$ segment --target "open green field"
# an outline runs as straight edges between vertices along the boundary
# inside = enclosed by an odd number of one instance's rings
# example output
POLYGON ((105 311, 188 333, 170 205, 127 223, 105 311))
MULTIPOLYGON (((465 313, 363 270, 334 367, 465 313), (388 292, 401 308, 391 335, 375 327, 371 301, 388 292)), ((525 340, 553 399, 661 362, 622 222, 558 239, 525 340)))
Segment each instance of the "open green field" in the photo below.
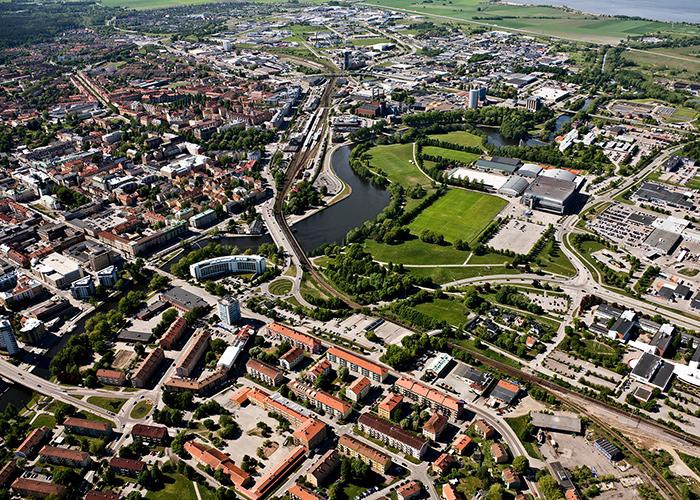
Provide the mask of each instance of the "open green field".
POLYGON ((194 484, 184 475, 177 473, 165 474, 165 487, 157 491, 149 491, 146 496, 147 499, 154 500, 168 500, 173 498, 177 498, 180 500, 197 500, 197 496, 194 488, 194 484))
POLYGON ((484 276, 512 274, 519 274, 518 269, 507 269, 503 266, 479 266, 477 267, 433 267, 407 268, 410 274, 419 278, 430 278, 436 284, 440 285, 459 280, 484 276))
POLYGON ((415 306, 415 309, 438 320, 443 320, 451 325, 461 327, 467 320, 468 311, 461 301, 450 299, 435 299, 432 301, 419 304, 415 306))
POLYGON ((126 399, 105 397, 95 396, 91 396, 86 400, 90 403, 112 412, 117 413, 127 401, 126 399))
POLYGON ((370 160, 371 167, 376 170, 381 170, 392 183, 397 183, 406 187, 410 187, 418 184, 422 185, 426 188, 430 186, 432 181, 419 170, 414 164, 410 163, 413 158, 413 144, 393 144, 387 145, 375 146, 369 150, 370 160))
POLYGON ((453 131, 447 133, 430 135, 429 138, 462 146, 475 147, 483 147, 483 139, 481 136, 465 131, 453 131))
POLYGON ((441 157, 447 160, 457 161, 469 165, 479 159, 479 155, 473 153, 450 149, 432 146, 425 146, 422 150, 423 154, 436 157, 441 157))
POLYGON ((692 34, 700 32, 699 27, 633 19, 602 17, 567 11, 553 7, 541 6, 520 6, 486 2, 479 0, 440 0, 428 3, 423 0, 371 0, 369 4, 386 7, 443 19, 453 19, 506 28, 532 34, 550 35, 573 40, 602 43, 616 43, 631 36, 655 32, 692 34))
POLYGON ((373 37, 369 38, 359 38, 351 39, 350 41, 354 46, 361 47, 369 46, 378 44, 391 43, 393 42, 387 38, 381 37, 373 37))
POLYGON ((436 265, 449 264, 463 264, 469 255, 469 251, 463 251, 457 250, 453 245, 437 245, 426 243, 417 238, 395 245, 391 245, 370 240, 365 241, 365 247, 368 252, 372 254, 373 258, 382 262, 391 262, 397 264, 419 265, 432 264, 436 265))
POLYGON ((550 240, 539 254, 538 258, 541 267, 544 271, 567 276, 573 276, 576 274, 576 270, 560 248, 553 249, 553 246, 556 244, 554 240, 550 240))
POLYGON ((472 243, 496 217, 508 203, 500 198, 479 192, 454 189, 449 191, 418 215, 409 226, 413 234, 419 235, 423 230, 428 229, 443 235, 447 241, 453 242, 459 239, 472 243))

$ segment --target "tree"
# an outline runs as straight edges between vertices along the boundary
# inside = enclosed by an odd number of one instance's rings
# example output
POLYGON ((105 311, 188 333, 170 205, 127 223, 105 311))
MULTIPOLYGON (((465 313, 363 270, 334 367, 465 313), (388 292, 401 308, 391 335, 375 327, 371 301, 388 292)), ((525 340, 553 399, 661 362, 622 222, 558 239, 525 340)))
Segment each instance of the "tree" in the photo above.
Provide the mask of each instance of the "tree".
POLYGON ((504 491, 503 490, 503 486, 499 484, 493 484, 489 489, 485 499, 490 500, 502 500, 504 491))
POLYGON ((537 481, 538 488, 540 492, 546 500, 556 500, 562 497, 562 493, 561 489, 554 478, 548 474, 537 481))
POLYGON ((513 460, 512 467, 515 472, 522 475, 526 473, 529 469, 529 461, 527 457, 522 455, 517 457, 513 460))

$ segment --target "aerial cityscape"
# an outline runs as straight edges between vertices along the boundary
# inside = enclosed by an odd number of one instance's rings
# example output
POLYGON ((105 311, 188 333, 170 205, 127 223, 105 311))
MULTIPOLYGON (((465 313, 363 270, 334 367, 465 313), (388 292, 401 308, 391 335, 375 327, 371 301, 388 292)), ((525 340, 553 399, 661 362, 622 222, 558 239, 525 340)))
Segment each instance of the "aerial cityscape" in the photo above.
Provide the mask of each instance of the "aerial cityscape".
POLYGON ((650 1, 358 0, 0 0, 0 499, 346 500, 699 499, 700 490, 700 1, 650 1))

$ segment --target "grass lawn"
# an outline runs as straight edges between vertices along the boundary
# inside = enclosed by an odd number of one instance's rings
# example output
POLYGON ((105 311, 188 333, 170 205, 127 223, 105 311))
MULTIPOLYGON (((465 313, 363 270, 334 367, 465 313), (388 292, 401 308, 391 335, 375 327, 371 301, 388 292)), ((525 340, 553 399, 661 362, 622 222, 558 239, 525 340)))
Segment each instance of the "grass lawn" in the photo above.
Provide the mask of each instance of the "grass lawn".
POLYGON ((515 269, 507 269, 501 266, 485 266, 481 267, 436 267, 414 268, 407 268, 411 275, 421 278, 426 277, 431 278, 435 284, 444 284, 463 279, 494 275, 507 274, 517 274, 520 272, 515 269))
POLYGON ((497 197, 477 192, 456 189, 449 191, 421 213, 414 220, 409 226, 412 233, 419 235, 423 230, 428 229, 443 235, 447 241, 452 242, 459 239, 472 243, 496 217, 507 204, 507 202, 497 197))
POLYGON ((136 419, 140 419, 146 417, 150 412, 153 406, 149 400, 142 400, 137 403, 133 408, 131 412, 130 417, 136 419))
POLYGON ((344 486, 343 491, 345 498, 352 499, 359 497, 362 493, 369 488, 363 486, 351 483, 349 483, 344 486))
POLYGON ((691 47, 685 47, 681 48, 674 48, 652 49, 643 52, 631 51, 626 51, 622 54, 624 59, 635 64, 640 68, 645 70, 663 74, 672 75, 676 78, 682 79, 695 80, 700 78, 700 58, 694 57, 690 55, 682 53, 681 49, 687 50, 691 47), (676 57, 667 57, 670 55, 676 57))
POLYGON ((331 298, 324 291, 317 286, 316 282, 306 276, 308 274, 304 274, 301 285, 300 291, 303 297, 309 300, 308 297, 327 299, 331 298))
POLYGON ((479 147, 483 147, 483 139, 481 136, 465 131, 453 131, 448 133, 430 135, 429 138, 464 146, 479 147))
POLYGON ((37 416, 31 424, 32 428, 36 428, 44 426, 50 429, 54 428, 56 423, 55 419, 53 415, 45 414, 41 414, 37 416))
POLYGON ((678 271, 679 274, 681 274, 685 276, 692 277, 696 276, 700 271, 700 270, 693 268, 683 268, 678 271))
POLYGON ((435 299, 431 302, 427 302, 416 305, 415 309, 436 319, 443 320, 448 323, 455 326, 461 326, 467 321, 468 310, 460 301, 452 299, 435 299))
POLYGON ((383 145, 372 148, 368 152, 371 158, 370 163, 371 167, 376 170, 381 170, 391 182, 397 183, 406 187, 410 187, 419 184, 427 188, 431 186, 432 181, 419 170, 415 165, 411 163, 413 156, 413 144, 395 144, 391 145, 383 145))
POLYGON ((285 295, 292 290, 292 282, 286 279, 278 279, 270 283, 269 288, 270 293, 278 296, 285 295))
POLYGON ((576 274, 576 270, 560 248, 552 249, 553 246, 558 243, 551 239, 541 252, 538 257, 541 267, 545 272, 549 272, 566 276, 573 276, 576 274))
POLYGON ((179 500, 197 500, 197 498, 193 483, 184 475, 177 473, 165 474, 165 487, 158 491, 148 491, 146 498, 153 500, 169 500, 175 498, 179 500))
POLYGON ((87 399, 87 402, 95 405, 112 412, 117 413, 127 401, 126 399, 115 398, 95 396, 92 396, 87 399))
POLYGON ((479 155, 472 153, 461 151, 432 146, 425 146, 422 150, 423 154, 435 157, 441 157, 447 160, 457 161, 466 164, 470 164, 479 159, 479 155))
POLYGON ((372 254, 373 258, 382 262, 387 262, 418 265, 429 264, 463 264, 470 252, 457 250, 453 245, 437 245, 426 243, 417 238, 397 245, 391 245, 377 242, 373 240, 366 240, 365 247, 368 252, 372 254))
POLYGON ((523 444, 524 447, 528 454, 532 458, 540 459, 541 457, 536 445, 533 440, 531 435, 528 434, 527 430, 527 426, 529 422, 529 415, 522 415, 522 416, 511 418, 505 418, 506 423, 511 427, 523 444))
POLYGON ((511 257, 496 253, 487 253, 481 256, 473 255, 467 263, 473 265, 475 264, 488 265, 498 265, 502 266, 506 264, 511 263, 513 259, 511 257))
POLYGON ((358 38, 350 40, 353 46, 362 47, 378 44, 393 43, 389 39, 382 37, 374 37, 370 38, 358 38))

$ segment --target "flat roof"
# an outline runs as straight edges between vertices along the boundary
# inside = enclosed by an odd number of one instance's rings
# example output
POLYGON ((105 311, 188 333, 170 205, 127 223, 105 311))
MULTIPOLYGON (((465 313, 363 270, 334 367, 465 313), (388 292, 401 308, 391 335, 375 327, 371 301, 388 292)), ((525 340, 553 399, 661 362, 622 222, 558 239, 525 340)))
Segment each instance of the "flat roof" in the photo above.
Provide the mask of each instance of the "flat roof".
POLYGON ((580 433, 582 428, 581 424, 581 420, 578 416, 571 414, 564 414, 562 413, 553 415, 539 412, 531 412, 532 426, 558 431, 580 433))

